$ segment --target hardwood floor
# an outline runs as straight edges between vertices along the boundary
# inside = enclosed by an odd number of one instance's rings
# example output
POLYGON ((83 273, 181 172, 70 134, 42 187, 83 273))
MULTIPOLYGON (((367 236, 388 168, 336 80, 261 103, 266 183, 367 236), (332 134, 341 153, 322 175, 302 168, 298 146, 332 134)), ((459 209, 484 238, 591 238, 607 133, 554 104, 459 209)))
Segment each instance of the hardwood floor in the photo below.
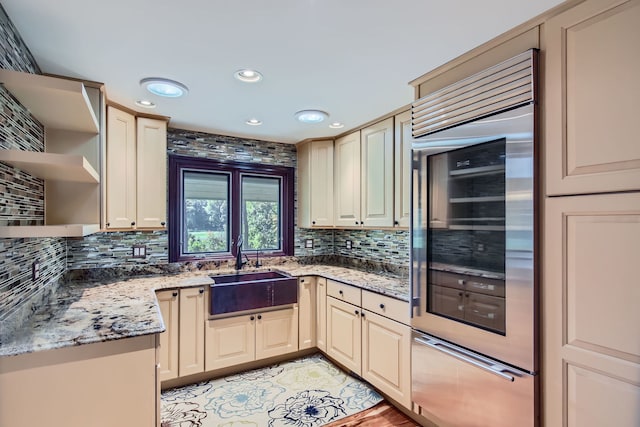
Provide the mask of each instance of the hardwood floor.
POLYGON ((383 401, 370 409, 357 413, 342 419, 325 425, 324 427, 409 427, 420 426, 416 422, 410 419, 397 409, 387 402, 383 401))

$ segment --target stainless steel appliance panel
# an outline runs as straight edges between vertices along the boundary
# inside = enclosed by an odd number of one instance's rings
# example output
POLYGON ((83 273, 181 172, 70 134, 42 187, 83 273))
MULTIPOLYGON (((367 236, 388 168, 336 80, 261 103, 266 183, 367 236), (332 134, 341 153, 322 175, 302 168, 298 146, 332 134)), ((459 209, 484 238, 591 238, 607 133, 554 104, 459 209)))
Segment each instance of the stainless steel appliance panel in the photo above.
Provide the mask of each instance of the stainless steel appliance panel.
POLYGON ((427 335, 414 332, 412 342, 412 401, 420 407, 419 412, 428 419, 442 427, 524 427, 536 425, 535 393, 537 377, 427 335))
MULTIPOLYGON (((422 138, 413 145, 414 176, 412 230, 412 326, 416 329, 532 372, 537 371, 534 265, 534 104, 528 104, 518 108, 433 134, 422 138), (453 320, 449 317, 432 313, 428 288, 430 273, 443 267, 429 259, 430 233, 456 229, 444 217, 435 222, 430 215, 430 205, 438 203, 437 180, 429 181, 428 159, 433 155, 504 138, 505 144, 504 177, 504 219, 503 226, 504 270, 496 273, 468 266, 447 266, 448 272, 477 285, 474 292, 485 293, 502 281, 505 287, 498 292, 504 292, 504 327, 502 332, 487 330, 499 325, 486 312, 487 322, 480 326, 453 320), (484 279, 498 280, 491 284, 484 279)), ((453 309, 451 295, 447 295, 448 307, 453 309)), ((443 197, 445 203, 449 198, 443 197)))

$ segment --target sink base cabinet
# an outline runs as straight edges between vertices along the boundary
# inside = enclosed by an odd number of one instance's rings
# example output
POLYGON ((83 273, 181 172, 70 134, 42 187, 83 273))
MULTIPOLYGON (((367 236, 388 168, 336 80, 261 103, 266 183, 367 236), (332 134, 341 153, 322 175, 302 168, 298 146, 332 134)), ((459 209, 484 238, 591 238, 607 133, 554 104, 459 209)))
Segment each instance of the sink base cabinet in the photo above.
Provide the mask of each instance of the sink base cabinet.
POLYGON ((206 332, 205 371, 211 371, 253 361, 294 352, 298 350, 298 306, 290 308, 231 317, 206 321, 206 332))
POLYGON ((159 425, 159 389, 157 381, 156 356, 156 334, 13 356, 0 359, 0 425, 4 427, 20 427, 25 426, 106 427, 124 425, 153 427, 159 425))

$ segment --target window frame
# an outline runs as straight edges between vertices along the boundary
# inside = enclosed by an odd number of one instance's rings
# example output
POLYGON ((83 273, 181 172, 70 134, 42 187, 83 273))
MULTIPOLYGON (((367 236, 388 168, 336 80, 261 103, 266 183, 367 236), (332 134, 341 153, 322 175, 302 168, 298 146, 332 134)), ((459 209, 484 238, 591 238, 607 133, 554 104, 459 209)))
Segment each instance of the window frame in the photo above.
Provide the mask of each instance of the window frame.
POLYGON ((261 253, 261 257, 292 256, 294 252, 294 235, 295 231, 294 202, 295 169, 291 167, 232 161, 225 161, 176 155, 169 155, 168 236, 169 262, 175 262, 217 260, 230 260, 235 258, 237 253, 237 237, 241 231, 241 179, 243 175, 255 176, 276 177, 281 179, 282 187, 281 214, 282 242, 280 250, 261 253), (193 254, 183 253, 183 246, 181 241, 183 229, 183 194, 182 181, 183 171, 199 171, 215 173, 230 173, 229 208, 230 252, 193 254))

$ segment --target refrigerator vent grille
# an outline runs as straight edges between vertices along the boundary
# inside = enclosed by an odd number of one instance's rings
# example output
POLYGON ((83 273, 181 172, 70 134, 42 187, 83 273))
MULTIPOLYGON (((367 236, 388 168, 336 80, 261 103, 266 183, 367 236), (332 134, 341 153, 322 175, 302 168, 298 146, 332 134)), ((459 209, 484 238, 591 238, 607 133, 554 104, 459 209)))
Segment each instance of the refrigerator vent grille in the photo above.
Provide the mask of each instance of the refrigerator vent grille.
POLYGON ((415 101, 412 105, 412 133, 414 138, 426 135, 530 102, 534 100, 534 51, 530 50, 506 61, 430 94, 415 101))

